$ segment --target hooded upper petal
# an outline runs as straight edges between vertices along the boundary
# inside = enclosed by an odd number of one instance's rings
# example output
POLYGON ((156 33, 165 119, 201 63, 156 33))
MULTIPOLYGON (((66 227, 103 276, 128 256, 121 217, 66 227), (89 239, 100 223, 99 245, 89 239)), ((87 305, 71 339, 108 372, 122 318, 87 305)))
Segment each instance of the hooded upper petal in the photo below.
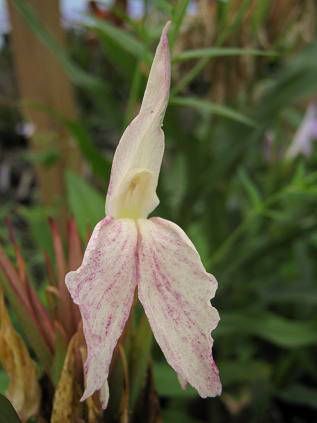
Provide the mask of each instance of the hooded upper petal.
POLYGON ((139 236, 139 248, 138 252, 139 274, 138 294, 147 316, 156 339, 169 363, 179 375, 180 379, 183 383, 187 382, 194 386, 202 397, 215 396, 221 394, 221 385, 217 368, 212 357, 212 347, 213 341, 210 333, 216 327, 219 320, 218 312, 210 305, 210 299, 214 297, 217 286, 217 280, 205 271, 198 254, 193 245, 184 232, 175 224, 160 218, 154 218, 147 220, 138 220, 139 236))
POLYGON ((88 353, 85 365, 86 387, 82 400, 87 398, 97 390, 101 389, 101 400, 105 409, 109 397, 107 382, 109 368, 114 349, 123 330, 132 306, 136 284, 136 258, 137 232, 135 222, 128 219, 115 220, 107 217, 96 225, 86 250, 82 264, 78 270, 70 272, 66 275, 66 284, 75 303, 79 305, 80 311, 82 316, 84 332, 88 353))
POLYGON ((158 205, 159 201, 156 194, 157 183, 164 150, 164 134, 162 128, 162 124, 169 97, 170 79, 170 59, 167 35, 169 24, 168 22, 163 30, 155 55, 150 72, 141 107, 139 113, 129 125, 124 132, 114 155, 110 180, 107 196, 106 207, 107 214, 116 218, 126 217, 135 218, 147 217, 150 212, 158 205))

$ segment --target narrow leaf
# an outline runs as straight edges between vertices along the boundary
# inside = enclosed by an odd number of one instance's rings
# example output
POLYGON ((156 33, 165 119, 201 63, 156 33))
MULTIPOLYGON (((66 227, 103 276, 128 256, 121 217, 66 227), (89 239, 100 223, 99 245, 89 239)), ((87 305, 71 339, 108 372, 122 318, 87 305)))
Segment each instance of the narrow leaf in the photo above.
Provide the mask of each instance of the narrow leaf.
POLYGON ((21 421, 18 416, 14 408, 10 402, 6 397, 1 394, 0 395, 0 411, 1 409, 0 416, 0 423, 21 423, 21 421))
POLYGON ((257 314, 237 313, 223 313, 221 323, 217 329, 217 336, 232 336, 236 334, 248 336, 253 335, 261 338, 275 345, 286 348, 297 348, 316 344, 317 340, 317 327, 311 322, 305 322, 288 319, 271 313, 262 312, 257 314))
POLYGON ((180 385, 175 372, 164 362, 158 362, 154 364, 154 375, 155 385, 159 395, 167 397, 184 398, 190 398, 194 397, 198 395, 196 391, 190 386, 183 390, 180 385))
POLYGON ((256 127, 256 123, 250 118, 228 107, 221 105, 216 104, 209 101, 200 99, 193 97, 174 97, 170 100, 170 104, 180 106, 193 108, 199 111, 216 115, 236 121, 252 127, 256 127))
MULTIPOLYGON (((0 273, 0 285, 4 290, 6 295, 19 319, 19 321, 26 337, 30 345, 38 357, 42 365, 48 370, 51 362, 51 352, 44 338, 32 313, 30 313, 30 309, 24 301, 17 295, 13 285, 12 284, 12 273, 14 276, 15 271, 11 264, 8 260, 0 260, 0 268, 4 274, 0 273)), ((2 252, 0 248, 0 259, 3 258, 2 252)))
POLYGON ((235 47, 216 47, 212 48, 195 49, 182 52, 174 56, 174 62, 181 62, 194 59, 209 58, 223 57, 234 56, 278 56, 278 53, 273 51, 268 51, 253 49, 247 49, 235 47))
POLYGON ((95 29, 99 31, 110 40, 117 46, 117 51, 123 51, 128 54, 133 56, 136 60, 145 60, 149 65, 152 61, 153 57, 150 51, 146 47, 146 46, 139 41, 131 34, 119 28, 114 26, 103 20, 94 19, 90 19, 87 26, 92 29, 95 29))
POLYGON ((83 240, 86 240, 88 231, 92 229, 96 224, 100 220, 104 217, 105 213, 104 201, 104 196, 98 192, 93 188, 82 178, 80 176, 68 171, 66 174, 66 182, 69 207, 71 212, 74 216, 80 233, 83 240))
POLYGON ((170 33, 170 43, 171 49, 172 49, 175 42, 179 33, 182 23, 186 14, 187 9, 189 4, 189 0, 178 0, 175 6, 174 7, 174 11, 172 21, 172 27, 170 33))
POLYGON ((146 380, 147 371, 149 364, 151 350, 153 337, 152 336, 152 332, 147 319, 145 315, 143 315, 137 328, 136 334, 132 341, 131 364, 130 362, 131 370, 130 379, 131 383, 130 390, 130 400, 131 408, 133 408, 137 400, 139 395, 145 384, 146 380))
POLYGON ((294 405, 294 403, 303 406, 307 406, 314 409, 317 409, 317 389, 312 388, 299 384, 295 384, 297 385, 292 385, 283 390, 278 396, 286 402, 290 403, 290 404, 294 405))
POLYGON ((104 178, 110 171, 111 166, 111 162, 99 151, 95 147, 85 127, 80 123, 76 121, 69 121, 65 123, 67 127, 77 143, 80 150, 83 155, 89 163, 94 173, 98 176, 104 178))

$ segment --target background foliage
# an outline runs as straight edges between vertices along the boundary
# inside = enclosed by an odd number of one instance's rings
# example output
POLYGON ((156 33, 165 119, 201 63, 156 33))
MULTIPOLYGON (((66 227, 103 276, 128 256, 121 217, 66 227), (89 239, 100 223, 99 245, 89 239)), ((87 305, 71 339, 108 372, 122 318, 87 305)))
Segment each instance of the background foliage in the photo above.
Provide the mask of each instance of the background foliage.
MULTIPOLYGON (((69 171, 65 173, 68 212, 75 217, 82 240, 86 242, 87 233, 104 214, 104 195, 108 180, 112 152, 126 124, 138 110, 154 48, 163 23, 170 17, 173 23, 170 36, 173 58, 172 94, 165 121, 166 151, 159 186, 160 207, 153 213, 174 221, 188 233, 198 249, 207 268, 220 282, 214 303, 220 313, 221 321, 214 334, 215 341, 214 352, 223 383, 222 398, 201 400, 192 389, 182 391, 175 376, 155 346, 154 379, 161 402, 162 414, 165 422, 309 422, 315 420, 317 412, 317 368, 316 357, 317 335, 317 213, 317 150, 307 157, 286 158, 286 152, 303 117, 307 104, 317 96, 317 61, 316 8, 311 1, 232 1, 200 2, 195 12, 188 13, 189 1, 145 1, 145 14, 141 20, 133 20, 120 8, 111 10, 116 19, 97 19, 92 15, 79 27, 68 30, 68 50, 62 49, 25 1, 13 1, 33 29, 63 65, 75 87, 79 114, 78 121, 69 121, 59 117, 75 141, 85 166, 85 176, 69 171)), ((17 195, 18 182, 25 172, 33 172, 34 159, 23 137, 16 135, 16 124, 22 120, 16 100, 9 91, 2 99, 0 114, 1 142, 1 167, 14 155, 10 185, 1 194, 0 217, 12 215, 37 288, 41 292, 47 282, 43 278, 43 251, 53 251, 46 217, 58 212, 39 203, 36 183, 32 182, 23 198, 17 195)), ((11 78, 10 43, 1 49, 1 76, 11 78)), ((5 229, 2 224, 0 234, 7 251, 11 253, 5 229)), ((4 373, 0 373, 1 391, 7 383, 4 373)))

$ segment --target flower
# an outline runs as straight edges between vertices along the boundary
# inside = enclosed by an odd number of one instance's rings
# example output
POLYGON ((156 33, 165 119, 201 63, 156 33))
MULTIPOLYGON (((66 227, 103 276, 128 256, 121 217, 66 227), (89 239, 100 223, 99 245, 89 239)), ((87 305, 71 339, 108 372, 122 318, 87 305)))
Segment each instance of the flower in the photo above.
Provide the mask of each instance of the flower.
POLYGON ((169 22, 163 30, 151 69, 140 111, 124 132, 114 156, 106 203, 106 217, 96 225, 88 244, 80 269, 66 274, 66 284, 75 303, 79 305, 87 348, 87 359, 85 364, 86 387, 82 401, 99 389, 102 406, 106 408, 109 396, 107 379, 112 355, 130 313, 136 289, 155 337, 168 362, 177 373, 183 386, 188 383, 195 387, 202 397, 215 396, 222 393, 218 370, 213 360, 211 331, 217 326, 219 319, 218 311, 209 304, 217 288, 217 281, 212 275, 207 273, 194 246, 182 229, 172 222, 156 217, 148 219, 148 215, 156 208, 159 202, 156 191, 164 148, 164 136, 162 124, 169 97, 170 79, 170 60, 167 34, 169 22))
POLYGON ((308 107, 304 117, 297 131, 289 148, 286 153, 286 157, 291 159, 301 154, 305 156, 311 155, 312 151, 312 142, 317 139, 317 104, 311 102, 308 107))

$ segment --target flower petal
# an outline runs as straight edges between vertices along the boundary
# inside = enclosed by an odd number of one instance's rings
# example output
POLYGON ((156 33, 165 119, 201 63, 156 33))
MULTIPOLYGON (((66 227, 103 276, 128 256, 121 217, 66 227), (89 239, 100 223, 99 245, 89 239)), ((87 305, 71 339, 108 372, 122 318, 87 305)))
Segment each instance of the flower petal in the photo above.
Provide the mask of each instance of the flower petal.
POLYGON ((175 224, 166 220, 158 218, 138 221, 139 233, 139 298, 145 310, 155 337, 169 363, 179 375, 181 381, 185 386, 185 381, 194 386, 202 397, 221 395, 221 386, 218 370, 212 358, 212 346, 213 342, 210 333, 216 327, 219 320, 218 312, 210 304, 210 299, 214 297, 217 286, 217 280, 205 271, 198 254, 193 245, 184 232, 175 224))
POLYGON ((127 321, 133 301, 134 293, 136 286, 136 260, 137 230, 134 221, 126 219, 114 220, 108 217, 96 225, 86 250, 82 264, 77 271, 70 272, 66 276, 66 284, 75 303, 79 305, 83 321, 84 333, 88 351, 87 359, 85 364, 86 388, 82 400, 86 399, 96 391, 102 388, 102 402, 105 409, 108 399, 108 394, 105 396, 109 368, 114 349, 127 321))
POLYGON ((300 125, 297 131, 289 148, 286 153, 286 158, 293 158, 301 154, 305 156, 309 156, 312 151, 312 143, 317 137, 317 106, 315 103, 311 103, 308 107, 303 120, 300 125))
POLYGON ((159 203, 156 193, 156 188, 164 150, 164 134, 161 128, 169 97, 170 79, 170 60, 167 34, 169 22, 163 30, 159 44, 156 51, 140 111, 124 132, 114 155, 110 181, 107 196, 106 209, 107 215, 114 217, 136 217, 128 214, 125 198, 127 196, 133 199, 132 210, 138 206, 139 217, 146 217, 159 203), (146 199, 142 188, 138 191, 140 195, 131 195, 131 192, 135 192, 135 186, 138 179, 144 186, 146 182, 146 199), (140 207, 138 199, 142 200, 140 207))

